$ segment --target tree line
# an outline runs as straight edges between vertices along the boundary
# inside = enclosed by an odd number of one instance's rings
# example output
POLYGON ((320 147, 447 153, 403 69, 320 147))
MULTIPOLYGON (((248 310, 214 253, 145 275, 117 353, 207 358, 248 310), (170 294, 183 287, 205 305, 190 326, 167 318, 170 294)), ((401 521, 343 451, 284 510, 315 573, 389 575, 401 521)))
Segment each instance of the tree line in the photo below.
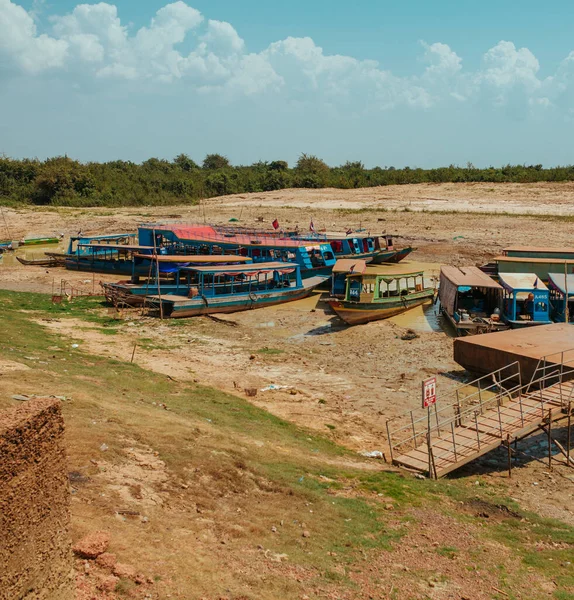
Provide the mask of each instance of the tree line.
POLYGON ((208 154, 200 165, 183 153, 171 160, 151 158, 140 164, 129 161, 117 160, 103 163, 93 162, 82 163, 65 156, 45 160, 29 159, 18 160, 0 155, 0 204, 9 205, 25 204, 63 206, 124 206, 165 205, 197 202, 201 199, 228 194, 271 191, 287 188, 318 188, 331 187, 344 189, 403 184, 459 182, 528 183, 544 181, 574 181, 574 166, 563 166, 544 168, 540 165, 508 165, 500 167, 477 168, 469 163, 464 167, 453 165, 434 169, 381 167, 367 169, 361 161, 347 162, 341 166, 331 167, 318 157, 303 153, 292 168, 285 161, 258 162, 248 166, 233 166, 226 157, 219 154, 208 154))

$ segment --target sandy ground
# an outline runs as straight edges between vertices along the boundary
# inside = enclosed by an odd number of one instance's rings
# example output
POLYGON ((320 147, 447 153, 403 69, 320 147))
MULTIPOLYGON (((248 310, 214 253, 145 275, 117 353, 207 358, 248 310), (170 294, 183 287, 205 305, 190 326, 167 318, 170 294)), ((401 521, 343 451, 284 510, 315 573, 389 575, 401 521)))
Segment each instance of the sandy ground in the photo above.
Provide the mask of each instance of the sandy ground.
MULTIPOLYGON (((242 395, 249 387, 258 391, 251 401, 282 417, 323 432, 357 451, 386 450, 385 443, 385 420, 420 405, 420 381, 437 374, 439 393, 445 394, 468 376, 452 359, 452 340, 442 329, 432 304, 394 320, 345 329, 323 302, 309 301, 226 316, 235 326, 200 318, 172 327, 130 310, 119 316, 116 336, 105 335, 89 324, 62 319, 43 324, 83 344, 91 352, 130 360, 136 345, 135 362, 181 380, 194 380, 242 395), (410 342, 400 339, 409 327, 420 335, 410 342)), ((482 264, 510 244, 571 245, 571 222, 562 215, 574 215, 574 183, 525 185, 463 184, 401 186, 356 190, 296 190, 232 196, 208 200, 200 207, 101 209, 3 210, 13 238, 54 233, 109 233, 133 229, 139 222, 153 220, 206 221, 224 223, 236 217, 241 225, 255 226, 261 218, 265 227, 276 217, 282 225, 306 228, 312 218, 316 227, 339 231, 353 226, 395 234, 397 245, 416 245, 413 261, 426 263, 428 272, 436 271, 440 264, 482 264)), ((544 514, 574 522, 572 511, 572 481, 568 472, 550 477, 542 464, 527 457, 511 483, 504 479, 504 456, 492 454, 463 471, 467 476, 477 469, 501 480, 524 503, 544 514)), ((7 254, 0 268, 0 286, 6 289, 49 292, 66 286, 91 292, 100 280, 112 277, 22 266, 7 254)), ((524 450, 544 458, 545 450, 535 440, 524 444, 524 450)), ((20 250, 28 259, 40 255, 42 249, 20 250)))

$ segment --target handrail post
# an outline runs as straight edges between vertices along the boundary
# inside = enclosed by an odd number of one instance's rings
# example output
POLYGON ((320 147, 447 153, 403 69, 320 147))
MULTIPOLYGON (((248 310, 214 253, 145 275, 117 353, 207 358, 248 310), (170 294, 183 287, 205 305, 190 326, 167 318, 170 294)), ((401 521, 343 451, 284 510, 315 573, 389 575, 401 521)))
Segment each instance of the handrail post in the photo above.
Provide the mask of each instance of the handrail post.
POLYGON ((461 422, 460 411, 460 404, 459 391, 457 387, 456 392, 456 398, 457 404, 456 402, 457 416, 457 425, 459 428, 462 424, 461 422))
POLYGON ((435 421, 436 421, 438 437, 440 438, 441 436, 438 414, 437 409, 437 405, 435 401, 434 405, 435 417, 435 421))
POLYGON ((502 440, 503 437, 503 430, 502 425, 500 408, 500 404, 499 403, 497 407, 498 411, 498 415, 500 434, 502 440))
POLYGON ((454 454, 455 462, 459 462, 458 461, 456 446, 456 440, 454 430, 454 422, 451 421, 451 429, 453 445, 454 454))
POLYGON ((418 445, 417 442, 416 431, 413 414, 413 413, 412 409, 410 412, 411 422, 413 434, 413 439, 415 446, 416 449, 418 445))
POLYGON ((390 452, 391 462, 392 464, 394 460, 393 453, 393 447, 389 426, 389 420, 387 420, 386 423, 387 435, 389 444, 390 452))
POLYGON ((482 398, 480 382, 482 380, 478 379, 478 385, 479 403, 481 416, 483 413, 482 398))
POLYGON ((524 427, 524 418, 523 409, 522 396, 523 395, 519 394, 519 403, 521 419, 521 426, 524 427))
POLYGON ((548 426, 547 430, 548 440, 548 465, 550 470, 552 470, 552 440, 551 436, 552 426, 552 409, 549 409, 548 416, 548 426))
POLYGON ((478 450, 480 450, 480 438, 478 426, 478 418, 477 420, 478 411, 475 411, 474 414, 475 422, 475 426, 477 438, 478 450))

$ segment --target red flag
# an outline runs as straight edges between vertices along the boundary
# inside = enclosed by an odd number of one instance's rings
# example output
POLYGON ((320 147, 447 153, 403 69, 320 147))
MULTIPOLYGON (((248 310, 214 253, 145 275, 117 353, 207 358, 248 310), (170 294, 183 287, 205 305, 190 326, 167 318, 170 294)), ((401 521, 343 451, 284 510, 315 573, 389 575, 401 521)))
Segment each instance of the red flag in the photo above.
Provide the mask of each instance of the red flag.
POLYGON ((272 225, 275 230, 279 229, 279 223, 277 219, 275 219, 272 223, 272 225))
POLYGON ((310 231, 314 233, 315 232, 315 228, 312 220, 310 221, 310 225, 309 227, 310 231))

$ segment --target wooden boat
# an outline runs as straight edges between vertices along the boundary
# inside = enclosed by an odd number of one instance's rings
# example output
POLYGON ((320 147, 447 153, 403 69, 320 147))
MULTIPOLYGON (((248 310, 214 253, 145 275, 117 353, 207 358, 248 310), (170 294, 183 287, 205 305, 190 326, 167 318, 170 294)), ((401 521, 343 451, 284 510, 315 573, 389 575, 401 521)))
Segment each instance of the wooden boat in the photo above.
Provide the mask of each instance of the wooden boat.
POLYGON ((344 299, 331 298, 329 304, 339 317, 350 325, 362 324, 391 317, 432 300, 436 291, 429 287, 425 287, 423 271, 410 271, 396 267, 372 267, 359 265, 359 268, 351 266, 346 277, 346 283, 344 299))
POLYGON ((151 306, 157 308, 163 317, 176 318, 218 313, 230 313, 275 305, 305 298, 327 278, 323 276, 314 276, 302 280, 300 265, 293 263, 269 262, 246 265, 227 265, 186 267, 181 270, 189 273, 191 282, 187 287, 187 295, 157 293, 147 296, 146 302, 151 306))
POLYGON ((52 267, 61 266, 64 264, 63 261, 51 256, 47 256, 46 258, 34 259, 26 259, 17 255, 16 258, 22 265, 31 266, 52 267))
POLYGON ((569 323, 574 323, 574 274, 565 275, 564 273, 549 273, 549 280, 548 284, 550 296, 551 316, 554 321, 560 323, 568 322, 569 323))
POLYGON ((411 253, 417 249, 409 246, 396 251, 394 255, 386 259, 384 259, 381 252, 380 256, 374 258, 373 261, 374 264, 389 263, 399 263, 411 253))
POLYGON ((550 308, 549 291, 545 284, 533 273, 499 273, 499 281, 503 288, 503 301, 502 316, 505 322, 513 329, 527 327, 550 324, 550 308))
POLYGON ((442 313, 452 325, 458 335, 464 335, 504 330, 510 327, 501 320, 501 311, 503 292, 503 287, 477 267, 464 267, 442 266, 440 273, 439 296, 442 313))

